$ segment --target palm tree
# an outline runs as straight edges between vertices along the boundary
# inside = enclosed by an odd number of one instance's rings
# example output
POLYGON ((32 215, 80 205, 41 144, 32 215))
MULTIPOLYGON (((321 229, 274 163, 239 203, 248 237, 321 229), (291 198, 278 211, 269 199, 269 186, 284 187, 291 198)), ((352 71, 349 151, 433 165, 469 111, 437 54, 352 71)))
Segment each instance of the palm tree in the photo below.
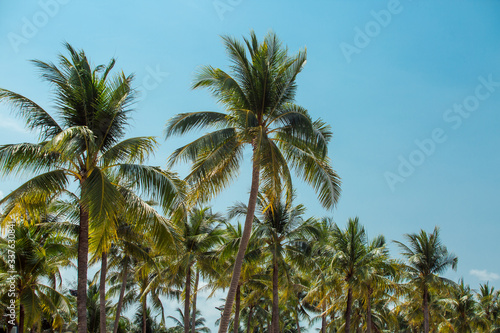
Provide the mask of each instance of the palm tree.
POLYGON ((487 321, 488 325, 492 331, 496 328, 498 329, 500 326, 500 295, 499 291, 495 291, 495 289, 493 286, 489 286, 489 282, 485 284, 480 284, 480 288, 476 296, 478 300, 478 314, 487 321))
POLYGON ((445 300, 448 304, 451 311, 448 317, 453 328, 454 332, 459 332, 468 333, 482 331, 487 328, 487 319, 481 316, 478 310, 476 301, 473 293, 469 285, 466 285, 462 279, 460 279, 457 285, 450 287, 450 298, 445 300))
MULTIPOLYGON (((77 311, 78 315, 78 333, 87 333, 86 300, 88 252, 89 248, 89 230, 99 230, 110 226, 102 221, 112 221, 127 201, 129 213, 135 212, 136 219, 140 221, 153 214, 149 208, 136 204, 130 204, 136 197, 131 194, 127 199, 110 180, 109 175, 113 173, 132 185, 132 190, 141 189, 163 205, 168 206, 180 191, 182 184, 174 174, 155 167, 142 166, 143 162, 157 145, 153 137, 141 137, 118 141, 123 137, 134 97, 131 87, 132 77, 120 73, 111 78, 109 75, 116 62, 113 58, 107 66, 92 67, 83 51, 78 51, 66 43, 70 57, 59 56, 60 66, 36 60, 34 63, 42 73, 42 77, 55 87, 55 118, 32 100, 11 91, 0 88, 0 101, 8 102, 16 109, 19 116, 24 118, 29 129, 39 131, 41 142, 0 145, 0 168, 3 174, 23 173, 35 176, 1 200, 0 204, 27 197, 43 199, 55 193, 69 195, 78 207, 79 211, 77 311), (72 186, 73 179, 78 191, 74 195, 68 191, 72 186)), ((158 226, 157 241, 163 244, 171 240, 166 229, 161 230, 166 221, 158 216, 155 219, 158 226)))
POLYGON ((152 254, 146 246, 153 244, 151 235, 147 233, 142 233, 124 220, 118 220, 117 233, 118 237, 109 250, 109 266, 110 274, 108 282, 112 284, 109 293, 112 296, 119 294, 118 299, 113 330, 113 333, 118 333, 119 321, 121 317, 121 313, 125 300, 125 292, 131 288, 131 278, 134 274, 136 270, 140 270, 143 265, 148 265, 150 268, 155 266, 154 260, 151 256, 152 254))
POLYGON ((14 243, 9 242, 8 238, 0 238, 0 281, 5 285, 14 283, 16 287, 16 292, 19 308, 19 332, 24 332, 25 327, 31 327, 41 322, 43 318, 51 318, 55 327, 62 320, 61 312, 71 312, 70 302, 57 287, 57 280, 61 281, 60 269, 71 265, 70 259, 73 254, 71 250, 72 240, 58 224, 57 217, 48 214, 41 221, 33 220, 25 216, 25 220, 13 226, 14 236, 14 243), (15 257, 13 268, 8 259, 15 257), (9 271, 15 271, 15 275, 11 275, 9 271))
POLYGON ((439 228, 435 227, 433 233, 428 234, 422 229, 419 234, 406 234, 405 237, 409 243, 409 246, 395 240, 402 250, 402 254, 407 260, 406 270, 408 271, 410 282, 408 282, 421 292, 422 301, 423 321, 423 327, 424 333, 428 333, 430 320, 429 315, 429 309, 430 287, 436 287, 446 285, 453 285, 452 281, 439 276, 442 273, 450 266, 455 270, 457 265, 458 259, 454 254, 448 252, 447 248, 441 242, 439 235, 439 228))
POLYGON ((364 227, 359 222, 357 217, 353 219, 349 219, 348 224, 345 230, 341 230, 338 225, 334 225, 332 232, 331 238, 334 255, 330 265, 333 269, 338 270, 344 281, 347 292, 346 306, 344 316, 346 333, 350 333, 353 299, 353 293, 355 289, 361 282, 363 277, 369 275, 365 272, 370 269, 370 265, 378 261, 384 255, 383 238, 379 237, 369 246, 364 227))
POLYGON ((321 326, 320 333, 327 333, 327 315, 335 312, 332 300, 336 300, 340 299, 341 291, 340 277, 337 271, 331 269, 331 261, 329 258, 333 257, 334 252, 331 246, 331 236, 334 224, 332 218, 323 218, 317 222, 316 228, 318 233, 313 244, 311 260, 313 267, 309 269, 307 275, 311 281, 309 289, 303 301, 303 305, 313 312, 319 313, 319 317, 313 318, 313 321, 321 319, 321 326))
POLYGON ((259 45, 255 32, 251 32, 250 39, 244 39, 247 51, 243 44, 231 37, 222 37, 233 67, 231 74, 210 66, 203 67, 196 77, 193 88, 207 88, 223 106, 226 112, 196 112, 179 114, 168 121, 166 129, 166 137, 176 134, 184 134, 193 129, 214 126, 218 129, 176 150, 169 159, 171 163, 190 159, 194 164, 187 180, 194 185, 199 198, 207 199, 216 195, 235 178, 242 160, 244 146, 252 147, 252 179, 243 235, 235 262, 233 275, 227 296, 219 332, 227 332, 243 260, 250 236, 260 182, 267 193, 276 195, 283 188, 290 200, 292 193, 292 182, 288 166, 294 167, 302 178, 319 192, 319 201, 327 208, 333 208, 340 195, 340 179, 331 167, 327 152, 327 144, 332 136, 328 126, 320 120, 312 121, 307 110, 293 103, 297 87, 295 79, 306 63, 306 54, 303 50, 294 56, 290 55, 274 33, 269 33, 259 45))
POLYGON ((185 333, 189 333, 189 328, 194 325, 189 324, 190 318, 189 314, 191 309, 190 303, 191 297, 192 274, 195 273, 195 278, 193 304, 193 313, 196 314, 196 299, 200 272, 204 267, 209 266, 211 262, 209 261, 211 252, 214 251, 216 246, 222 242, 223 231, 219 228, 219 224, 224 222, 222 218, 218 213, 212 213, 211 208, 205 207, 203 208, 195 208, 190 211, 185 218, 178 221, 177 226, 181 238, 178 243, 178 251, 179 255, 175 265, 185 277, 184 292, 184 301, 185 305, 184 310, 184 325, 185 333))
POLYGON ((395 301, 393 295, 398 295, 398 286, 395 280, 403 266, 396 261, 389 258, 389 251, 386 245, 385 239, 381 234, 372 240, 367 246, 367 253, 370 254, 365 262, 360 280, 360 289, 365 299, 366 311, 366 332, 371 333, 374 325, 372 318, 372 303, 374 299, 384 299, 388 302, 395 301))
MULTIPOLYGON (((213 272, 209 277, 207 287, 212 288, 212 293, 208 296, 210 297, 219 289, 227 288, 230 284, 232 271, 234 266, 234 260, 239 247, 243 231, 241 223, 237 222, 236 226, 226 222, 223 231, 223 242, 214 254, 213 272)), ((233 332, 238 333, 240 328, 240 316, 242 308, 242 302, 243 295, 250 293, 256 288, 265 288, 260 277, 264 275, 265 267, 260 264, 262 260, 262 250, 260 246, 259 240, 255 237, 255 233, 252 233, 242 266, 239 282, 236 293, 233 323, 233 332)))
MULTIPOLYGON (((257 202, 259 215, 255 217, 256 228, 254 232, 256 237, 261 243, 261 249, 270 256, 272 275, 272 332, 280 332, 279 309, 279 275, 286 276, 291 284, 291 266, 304 267, 307 257, 305 252, 310 246, 310 239, 318 233, 315 227, 315 221, 311 219, 304 222, 302 217, 305 212, 304 205, 292 206, 290 202, 276 201, 260 194, 257 202)), ((247 208, 244 204, 240 203, 231 208, 229 214, 230 218, 241 215, 247 216, 247 208)))
POLYGON ((192 322, 188 320, 186 322, 185 316, 181 309, 177 308, 176 310, 179 315, 179 319, 172 316, 167 316, 174 321, 175 326, 170 328, 172 332, 179 333, 191 330, 194 332, 210 333, 212 331, 207 327, 205 325, 205 318, 201 317, 201 313, 198 309, 193 316, 195 320, 192 322), (185 325, 187 322, 189 325, 186 329, 185 325))

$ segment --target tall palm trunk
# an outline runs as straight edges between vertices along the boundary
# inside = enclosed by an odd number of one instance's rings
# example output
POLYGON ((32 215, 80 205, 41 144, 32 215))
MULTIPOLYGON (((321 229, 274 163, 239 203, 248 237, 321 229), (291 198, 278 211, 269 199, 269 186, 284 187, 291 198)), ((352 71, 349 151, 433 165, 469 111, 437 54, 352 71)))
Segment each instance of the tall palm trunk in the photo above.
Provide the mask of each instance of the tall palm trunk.
POLYGON ((100 305, 99 303, 100 311, 100 333, 106 333, 106 285, 107 263, 107 252, 102 252, 101 262, 100 283, 99 287, 99 291, 100 305))
POLYGON ((323 301, 322 310, 321 319, 322 323, 321 328, 321 333, 326 333, 326 301, 323 301))
POLYGON ((187 266, 185 285, 185 297, 184 318, 184 332, 186 333, 190 333, 190 301, 191 279, 191 264, 189 264, 188 268, 187 266))
POLYGON ((350 333, 351 316, 352 308, 352 289, 350 286, 348 289, 347 306, 345 316, 345 333, 350 333))
POLYGON ((297 333, 301 333, 300 320, 299 322, 298 307, 295 312, 295 316, 297 331, 297 333))
POLYGON ((247 321, 247 332, 245 333, 251 333, 252 331, 251 322, 253 315, 253 311, 254 307, 252 306, 250 306, 249 313, 247 321))
POLYGON ((243 260, 248 244, 250 238, 259 188, 260 161, 257 155, 257 149, 254 142, 253 153, 252 180, 248 205, 248 209, 245 221, 243 233, 236 258, 229 290, 227 295, 224 309, 219 328, 219 333, 227 333, 229 323, 231 315, 233 303, 235 298, 236 290, 239 282, 243 260))
POLYGON ((238 333, 239 331, 239 317, 240 313, 241 293, 241 289, 240 291, 241 286, 238 284, 236 292, 236 296, 235 311, 233 327, 234 327, 234 333, 238 333))
POLYGON ((427 287, 428 286, 424 285, 423 298, 423 303, 424 323, 424 333, 429 333, 429 313, 428 296, 428 292, 427 287))
POLYGON ((372 325, 371 306, 371 298, 373 291, 374 290, 370 287, 368 288, 367 307, 367 318, 366 320, 367 324, 367 328, 366 333, 371 333, 372 331, 372 325))
POLYGON ((272 324, 271 333, 279 333, 279 297, 278 292, 279 286, 278 265, 276 255, 276 248, 273 253, 273 261, 272 284, 272 288, 273 286, 272 293, 273 297, 272 304, 272 324))
MULTIPOLYGON (((86 311, 87 295, 87 277, 88 255, 88 246, 89 224, 89 214, 87 208, 80 204, 80 219, 78 245, 78 260, 77 258, 78 269, 77 304, 78 333, 87 333, 87 315, 86 311)), ((81 184, 82 188, 84 180, 81 180, 81 184)))
POLYGON ((196 315, 197 294, 198 290, 199 278, 200 273, 198 268, 196 271, 195 283, 193 295, 192 317, 191 324, 191 333, 195 333, 196 315))
POLYGON ((128 262, 125 266, 123 273, 122 284, 120 291, 120 293, 117 305, 116 315, 114 323, 114 326, 113 333, 117 333, 118 329, 119 321, 121 314, 121 310, 123 305, 123 301, 125 293, 128 276, 128 262))

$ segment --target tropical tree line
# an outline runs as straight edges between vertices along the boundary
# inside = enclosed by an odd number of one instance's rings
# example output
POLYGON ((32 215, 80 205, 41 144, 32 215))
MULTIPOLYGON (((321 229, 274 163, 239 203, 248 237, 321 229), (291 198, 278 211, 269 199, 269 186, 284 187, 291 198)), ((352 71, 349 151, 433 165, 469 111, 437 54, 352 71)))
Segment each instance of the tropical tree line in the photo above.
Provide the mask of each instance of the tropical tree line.
MULTIPOLYGON (((306 218, 305 206, 286 204, 284 200, 269 205, 267 198, 259 195, 249 245, 244 258, 229 326, 231 332, 270 332, 277 328, 277 332, 304 332, 313 325, 319 326, 321 332, 497 332, 500 327, 500 293, 487 283, 473 291, 462 279, 457 283, 440 276, 448 267, 455 268, 458 260, 441 242, 438 229, 405 235, 405 242, 394 242, 400 247, 402 260, 391 258, 385 238, 381 235, 370 240, 358 218, 350 219, 345 226, 339 226, 329 218, 306 218)), ((199 291, 208 291, 212 296, 229 287, 237 251, 242 238, 242 225, 238 220, 245 217, 248 209, 244 203, 235 203, 225 215, 214 213, 209 207, 194 208, 175 224, 175 252, 168 253, 155 243, 153 235, 137 230, 133 223, 122 222, 116 238, 108 251, 105 279, 101 279, 104 267, 102 257, 94 263, 100 270, 87 282, 86 317, 88 332, 102 332, 101 325, 109 332, 210 332, 197 304, 199 291), (171 298, 185 305, 174 314, 164 311, 171 298)), ((16 278, 18 291, 15 324, 23 327, 25 332, 77 332, 76 291, 68 280, 64 282, 60 271, 72 265, 77 256, 77 225, 62 220, 60 216, 42 214, 39 219, 21 220, 15 227, 16 278)), ((2 279, 1 302, 2 312, 7 314, 9 301, 5 280, 9 277, 7 259, 8 239, 0 238, 2 279)), ((10 330, 9 317, 3 316, 2 323, 5 331, 10 330)), ((59 209, 60 202, 51 202, 46 209, 59 209)))
POLYGON ((457 284, 440 276, 449 267, 456 268, 457 258, 441 244, 437 227, 432 233, 410 234, 400 245, 405 262, 391 259, 383 236, 369 240, 358 218, 349 220, 345 230, 327 218, 305 217, 305 206, 295 204, 292 171, 317 191, 319 203, 332 210, 340 197, 340 178, 331 166, 327 148, 332 136, 330 127, 320 119, 313 119, 305 108, 295 103, 296 79, 306 63, 306 51, 291 55, 274 33, 267 34, 261 43, 253 32, 241 42, 231 37, 222 37, 231 63, 229 72, 208 65, 197 72, 192 88, 206 88, 219 101, 223 111, 179 113, 166 121, 165 138, 203 129, 208 132, 171 153, 166 169, 145 164, 159 144, 155 137, 124 138, 134 101, 133 76, 114 71, 114 58, 106 65, 93 66, 84 52, 65 44, 69 56, 60 55, 58 64, 34 60, 42 78, 51 84, 54 104, 51 113, 23 95, 0 88, 0 101, 8 104, 40 138, 36 143, 5 144, 0 146, 0 170, 5 177, 20 174, 30 179, 2 199, 1 227, 15 225, 15 247, 4 237, 0 242, 1 307, 9 315, 11 285, 15 286, 15 318, 2 317, 7 331, 15 324, 20 332, 209 332, 197 304, 199 290, 227 291, 219 322, 219 332, 302 332, 304 323, 320 320, 322 332, 431 331, 455 332, 494 331, 498 324, 499 294, 486 283, 477 294, 461 281, 457 284), (224 214, 212 211, 209 202, 237 178, 245 149, 251 149, 251 182, 248 203, 236 203, 224 214), (181 301, 184 306, 176 316, 164 312, 169 298, 181 301), (190 173, 183 180, 171 169, 178 163, 191 163, 190 173), (77 282, 63 283, 63 269, 77 269, 77 282), (15 251, 15 271, 11 269, 7 257, 15 251), (91 264, 99 269, 94 278, 87 275, 91 264), (137 312, 133 319, 123 316, 130 308, 137 312), (176 324, 167 328, 168 317, 176 324))

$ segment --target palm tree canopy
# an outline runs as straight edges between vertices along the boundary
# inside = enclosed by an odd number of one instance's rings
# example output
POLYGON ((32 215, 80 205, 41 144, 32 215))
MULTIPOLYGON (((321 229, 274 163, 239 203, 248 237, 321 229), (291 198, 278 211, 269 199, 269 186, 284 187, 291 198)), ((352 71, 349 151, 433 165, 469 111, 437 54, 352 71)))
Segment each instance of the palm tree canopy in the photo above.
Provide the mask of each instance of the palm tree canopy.
POLYGON ((448 252, 447 248, 441 242, 439 235, 439 228, 437 226, 431 234, 429 234, 422 229, 419 234, 406 234, 405 236, 409 244, 409 246, 397 241, 396 242, 402 250, 402 255, 408 259, 408 268, 411 275, 415 278, 429 279, 442 273, 450 266, 455 270, 456 270, 458 259, 454 254, 448 252))
POLYGON ((320 120, 313 121, 306 109, 294 103, 297 86, 295 81, 306 62, 306 51, 300 51, 295 55, 290 55, 274 33, 269 33, 260 44, 255 34, 251 32, 249 39, 244 38, 244 45, 232 37, 224 36, 223 41, 232 65, 229 73, 221 69, 208 66, 200 68, 192 88, 207 88, 223 107, 226 112, 195 112, 178 114, 168 121, 165 132, 167 138, 172 135, 180 135, 194 129, 213 127, 217 129, 176 150, 170 158, 170 163, 181 161, 193 161, 193 167, 187 179, 196 185, 200 197, 207 199, 213 197, 230 183, 237 175, 243 155, 243 149, 246 144, 251 145, 259 162, 263 190, 278 196, 278 191, 284 188, 290 200, 292 195, 292 185, 289 167, 293 167, 301 177, 318 191, 320 201, 326 208, 333 208, 340 196, 340 179, 330 165, 330 160, 327 155, 327 145, 332 135, 329 126, 320 120))
POLYGON ((153 209, 139 199, 134 193, 145 194, 167 208, 176 197, 182 195, 183 185, 174 173, 159 168, 141 165, 158 146, 154 137, 139 137, 122 140, 128 124, 134 98, 134 91, 131 86, 133 75, 126 76, 123 72, 111 75, 116 60, 111 60, 108 65, 92 67, 84 52, 76 50, 69 44, 64 44, 70 56, 59 55, 59 65, 38 60, 32 61, 40 71, 42 79, 52 84, 54 105, 52 115, 28 98, 14 92, 0 88, 0 102, 9 103, 18 116, 24 119, 28 128, 38 132, 41 142, 0 145, 0 172, 5 175, 22 173, 33 177, 1 200, 0 205, 15 201, 24 201, 32 204, 46 201, 47 197, 65 194, 77 203, 86 206, 89 212, 90 222, 94 224, 91 229, 103 231, 124 208, 139 221, 153 220, 156 226, 165 225, 166 221, 155 213, 153 209), (73 189, 72 180, 77 182, 80 192, 74 195, 68 191, 73 189))

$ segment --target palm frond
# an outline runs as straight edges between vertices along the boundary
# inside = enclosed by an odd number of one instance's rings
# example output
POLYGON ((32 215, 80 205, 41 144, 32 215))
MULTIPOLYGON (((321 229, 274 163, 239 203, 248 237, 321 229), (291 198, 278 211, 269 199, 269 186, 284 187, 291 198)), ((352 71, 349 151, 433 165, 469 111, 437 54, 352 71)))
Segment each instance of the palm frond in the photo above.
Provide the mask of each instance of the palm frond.
POLYGON ((28 129, 33 130, 38 130, 42 141, 43 141, 61 132, 62 130, 58 123, 50 116, 51 115, 38 105, 29 99, 23 96, 8 90, 0 88, 0 102, 8 102, 17 112, 16 114, 23 118, 26 122, 28 129))

